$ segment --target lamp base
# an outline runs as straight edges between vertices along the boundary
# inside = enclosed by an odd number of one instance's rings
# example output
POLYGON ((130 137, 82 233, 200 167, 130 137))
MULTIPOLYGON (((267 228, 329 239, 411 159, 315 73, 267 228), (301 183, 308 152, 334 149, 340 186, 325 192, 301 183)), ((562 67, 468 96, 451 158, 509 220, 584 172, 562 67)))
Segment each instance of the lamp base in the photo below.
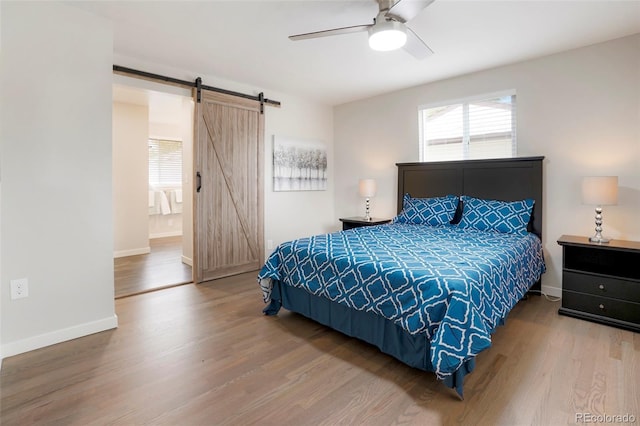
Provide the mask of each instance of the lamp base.
POLYGON ((372 221, 372 219, 370 215, 370 202, 369 198, 366 198, 366 206, 364 220, 367 221, 372 221))
POLYGON ((600 244, 605 244, 610 242, 610 239, 602 236, 602 207, 598 205, 595 209, 596 216, 595 214, 595 235, 589 238, 589 241, 600 244))
POLYGON ((605 244, 610 242, 612 240, 609 238, 605 238, 601 236, 596 235, 591 237, 590 236, 589 241, 592 242, 601 244, 605 244))

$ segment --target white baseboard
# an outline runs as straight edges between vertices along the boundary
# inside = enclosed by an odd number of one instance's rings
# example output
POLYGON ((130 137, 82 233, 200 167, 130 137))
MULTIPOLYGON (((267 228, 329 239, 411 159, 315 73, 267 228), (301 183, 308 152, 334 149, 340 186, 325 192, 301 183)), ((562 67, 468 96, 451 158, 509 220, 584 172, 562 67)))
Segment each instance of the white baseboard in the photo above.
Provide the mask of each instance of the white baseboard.
POLYGON ((118 324, 118 319, 116 313, 113 316, 98 320, 35 336, 14 342, 7 343, 2 346, 2 356, 5 358, 34 350, 55 344, 82 337, 92 334, 112 329, 117 328, 118 324))
POLYGON ((167 232, 150 234, 148 239, 153 239, 169 237, 182 236, 184 232, 180 231, 171 231, 167 232))
POLYGON ((131 256, 137 255, 146 254, 150 253, 150 247, 145 247, 141 248, 125 250, 115 251, 113 257, 116 258, 131 256))
POLYGON ((562 289, 557 287, 548 286, 542 285, 541 289, 543 294, 544 294, 555 297, 561 297, 562 295, 562 289))
POLYGON ((193 263, 192 259, 187 257, 183 255, 181 258, 182 262, 183 263, 192 267, 193 267, 193 263))

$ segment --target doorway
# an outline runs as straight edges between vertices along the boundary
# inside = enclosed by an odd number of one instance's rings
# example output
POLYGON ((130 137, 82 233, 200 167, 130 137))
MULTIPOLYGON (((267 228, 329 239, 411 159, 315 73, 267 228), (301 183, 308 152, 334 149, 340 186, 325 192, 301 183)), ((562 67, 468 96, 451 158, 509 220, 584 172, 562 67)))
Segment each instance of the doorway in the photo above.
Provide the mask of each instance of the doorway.
POLYGON ((193 234, 191 190, 191 179, 193 156, 193 102, 189 94, 171 93, 138 87, 138 82, 129 78, 131 85, 115 83, 113 87, 113 160, 114 234, 114 297, 119 298, 192 282, 193 234))

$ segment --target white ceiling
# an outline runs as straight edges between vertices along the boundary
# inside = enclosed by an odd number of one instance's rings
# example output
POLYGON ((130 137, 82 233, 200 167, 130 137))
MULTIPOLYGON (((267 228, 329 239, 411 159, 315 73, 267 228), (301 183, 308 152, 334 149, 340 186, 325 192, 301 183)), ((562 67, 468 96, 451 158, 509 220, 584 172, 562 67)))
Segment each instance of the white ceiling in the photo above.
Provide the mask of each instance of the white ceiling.
POLYGON ((108 18, 113 24, 115 54, 192 72, 194 76, 211 75, 249 85, 265 91, 267 98, 269 89, 333 105, 497 66, 516 62, 613 39, 640 32, 640 0, 612 1, 536 1, 436 0, 408 24, 436 53, 420 62, 402 50, 391 52, 374 52, 368 48, 366 32, 294 42, 287 39, 288 35, 345 26, 371 23, 378 9, 375 0, 343 1, 336 0, 258 1, 210 1, 137 1, 69 2, 74 6, 108 18))

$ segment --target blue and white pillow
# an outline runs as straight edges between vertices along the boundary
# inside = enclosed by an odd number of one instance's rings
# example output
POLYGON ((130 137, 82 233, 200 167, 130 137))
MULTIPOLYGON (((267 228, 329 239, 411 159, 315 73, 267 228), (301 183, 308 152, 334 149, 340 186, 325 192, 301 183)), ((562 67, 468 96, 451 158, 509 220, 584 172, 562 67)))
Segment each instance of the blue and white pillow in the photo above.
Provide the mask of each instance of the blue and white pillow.
POLYGON ((449 195, 445 197, 421 198, 412 198, 408 193, 403 196, 403 209, 398 216, 394 218, 393 223, 399 223, 420 224, 433 226, 449 224, 454 217, 458 204, 459 200, 457 196, 449 195))
POLYGON ((519 201, 509 202, 493 200, 487 200, 479 199, 463 195, 461 198, 463 203, 463 211, 462 218, 458 225, 462 228, 469 228, 483 231, 487 230, 505 233, 517 233, 526 234, 528 224, 530 220, 534 203, 534 199, 527 199, 519 201))

